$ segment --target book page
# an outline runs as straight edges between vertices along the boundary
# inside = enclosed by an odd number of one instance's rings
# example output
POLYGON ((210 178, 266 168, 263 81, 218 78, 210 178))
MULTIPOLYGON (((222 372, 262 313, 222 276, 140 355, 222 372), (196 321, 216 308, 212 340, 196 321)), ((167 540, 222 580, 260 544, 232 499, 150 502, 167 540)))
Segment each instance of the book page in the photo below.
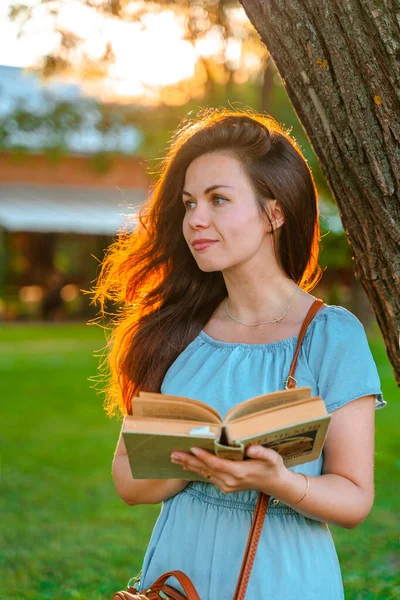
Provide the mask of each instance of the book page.
MULTIPOLYGON (((247 421, 260 422, 269 416, 269 420, 272 421, 279 417, 279 414, 284 410, 286 411, 290 409, 293 412, 297 406, 303 407, 312 406, 315 401, 323 401, 319 396, 304 399, 290 402, 284 404, 280 403, 276 406, 268 407, 264 410, 244 415, 229 422, 229 430, 232 431, 232 427, 242 423, 242 427, 245 427, 247 421)), ((312 410, 312 408, 310 409, 305 408, 304 410, 312 410)))
POLYGON ((201 401, 189 398, 141 391, 138 397, 132 398, 132 416, 139 416, 151 418, 159 418, 170 419, 174 421, 185 420, 196 421, 207 423, 221 424, 222 420, 217 411, 212 407, 201 401))
POLYGON ((296 404, 287 406, 271 412, 267 411, 251 415, 231 423, 226 428, 230 442, 240 441, 251 436, 261 436, 271 431, 308 421, 327 414, 324 402, 318 397, 305 403, 300 401, 296 404))
POLYGON ((304 386, 287 390, 281 390, 254 397, 240 403, 229 410, 224 419, 224 423, 230 423, 242 417, 289 404, 301 400, 305 400, 311 398, 311 387, 304 386))
POLYGON ((199 437, 209 437, 213 438, 218 436, 221 425, 201 422, 201 429, 199 426, 199 421, 195 421, 179 420, 179 421, 164 419, 150 418, 128 415, 124 417, 123 430, 125 432, 146 433, 150 435, 167 434, 174 434, 178 435, 182 434, 191 435, 199 437))

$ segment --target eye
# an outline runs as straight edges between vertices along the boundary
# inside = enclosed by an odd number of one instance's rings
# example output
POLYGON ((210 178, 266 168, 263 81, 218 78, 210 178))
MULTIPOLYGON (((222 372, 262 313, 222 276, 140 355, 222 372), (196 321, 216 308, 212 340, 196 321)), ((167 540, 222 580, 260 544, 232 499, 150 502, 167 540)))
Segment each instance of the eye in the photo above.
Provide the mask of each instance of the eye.
POLYGON ((193 201, 192 201, 186 200, 188 201, 183 201, 184 206, 187 211, 188 207, 189 209, 188 204, 193 204, 193 201))
POLYGON ((218 195, 214 195, 213 198, 214 201, 217 197, 218 200, 218 198, 223 200, 226 201, 228 200, 222 196, 218 195))
MULTIPOLYGON (((213 194, 212 199, 215 203, 216 199, 220 199, 224 201, 224 202, 228 201, 225 197, 218 195, 214 195, 213 194)), ((186 211, 187 210, 190 208, 189 204, 194 204, 194 202, 189 200, 183 201, 183 203, 186 211)), ((217 205, 219 205, 223 203, 216 202, 217 205)))

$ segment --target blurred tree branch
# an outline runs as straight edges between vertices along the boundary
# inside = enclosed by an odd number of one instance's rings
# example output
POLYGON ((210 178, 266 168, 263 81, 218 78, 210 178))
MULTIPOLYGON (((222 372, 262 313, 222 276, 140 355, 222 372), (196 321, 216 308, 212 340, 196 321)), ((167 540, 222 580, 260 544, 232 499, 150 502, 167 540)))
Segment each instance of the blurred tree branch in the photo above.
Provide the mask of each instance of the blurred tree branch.
POLYGON ((107 20, 115 20, 119 22, 140 24, 142 30, 147 29, 146 17, 151 14, 158 14, 166 10, 171 11, 179 18, 184 28, 183 39, 187 41, 195 48, 211 34, 220 37, 222 44, 220 51, 210 59, 196 50, 203 86, 199 86, 198 81, 186 81, 186 101, 195 98, 202 98, 206 92, 210 94, 217 83, 224 83, 229 87, 233 82, 242 83, 261 78, 268 62, 268 54, 257 33, 248 20, 244 17, 243 9, 236 0, 144 0, 140 2, 129 0, 74 0, 38 0, 34 6, 18 2, 12 2, 8 16, 17 23, 22 36, 27 25, 40 11, 53 19, 52 30, 58 34, 59 42, 54 51, 43 56, 33 68, 45 79, 56 76, 74 76, 91 80, 104 78, 116 62, 111 40, 104 38, 104 50, 103 55, 94 59, 84 48, 85 40, 71 30, 62 25, 62 13, 74 4, 88 10, 87 17, 98 15, 107 20), (241 51, 240 59, 232 59, 229 49, 233 47, 240 47, 241 51), (260 63, 254 68, 257 59, 260 63))

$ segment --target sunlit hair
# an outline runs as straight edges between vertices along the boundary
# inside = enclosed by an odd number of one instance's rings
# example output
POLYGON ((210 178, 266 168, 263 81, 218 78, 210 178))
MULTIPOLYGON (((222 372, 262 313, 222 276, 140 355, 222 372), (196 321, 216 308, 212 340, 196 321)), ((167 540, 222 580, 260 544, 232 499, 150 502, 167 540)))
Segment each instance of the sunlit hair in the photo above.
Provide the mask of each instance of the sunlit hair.
POLYGON ((110 323, 107 351, 99 370, 103 375, 106 412, 111 417, 116 411, 123 415, 131 413, 131 400, 140 390, 160 392, 162 381, 169 367, 206 324, 228 293, 221 272, 203 272, 198 266, 183 236, 182 225, 185 212, 182 196, 186 170, 195 158, 213 151, 227 153, 240 161, 255 193, 261 215, 269 216, 264 209, 268 199, 277 199, 284 214, 284 224, 273 233, 276 258, 283 272, 306 292, 315 287, 322 274, 318 261, 320 232, 319 227, 317 190, 309 167, 296 142, 273 118, 247 110, 202 109, 195 117, 184 119, 174 133, 167 153, 155 172, 156 176, 147 199, 141 208, 137 225, 132 233, 123 230, 106 252, 95 287, 90 291, 93 295, 92 303, 100 303, 99 319, 107 315, 106 305, 109 300, 118 304, 118 313, 110 323))

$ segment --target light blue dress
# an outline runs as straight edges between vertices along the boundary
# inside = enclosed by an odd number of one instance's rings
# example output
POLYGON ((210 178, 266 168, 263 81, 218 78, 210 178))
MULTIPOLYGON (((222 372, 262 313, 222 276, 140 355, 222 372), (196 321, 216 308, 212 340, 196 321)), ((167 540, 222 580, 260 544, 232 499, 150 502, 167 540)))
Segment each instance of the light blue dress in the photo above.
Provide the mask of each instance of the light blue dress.
MULTIPOLYGON (((241 566, 258 494, 256 489, 224 494, 212 482, 190 482, 183 491, 163 502, 143 561, 140 588, 147 588, 164 572, 179 568, 191 578, 202 600, 232 600, 241 566)), ((246 600, 344 600, 343 585, 337 554, 328 525, 317 520, 306 518, 288 506, 273 503, 271 497, 247 589, 246 600)), ((190 397, 201 400, 216 408, 222 417, 237 403, 257 395, 283 389, 295 351, 297 336, 280 341, 262 344, 229 343, 215 340, 202 330, 167 370, 161 389, 162 393, 190 397)), ((321 395, 330 412, 359 397, 375 394, 377 409, 385 406, 377 370, 368 343, 363 325, 351 312, 341 306, 329 305, 317 314, 309 326, 302 344, 295 374, 298 386, 311 386, 313 395, 321 395)), ((290 469, 314 476, 322 474, 323 453, 320 458, 290 469)), ((184 592, 176 579, 171 577, 166 582, 184 592)))

